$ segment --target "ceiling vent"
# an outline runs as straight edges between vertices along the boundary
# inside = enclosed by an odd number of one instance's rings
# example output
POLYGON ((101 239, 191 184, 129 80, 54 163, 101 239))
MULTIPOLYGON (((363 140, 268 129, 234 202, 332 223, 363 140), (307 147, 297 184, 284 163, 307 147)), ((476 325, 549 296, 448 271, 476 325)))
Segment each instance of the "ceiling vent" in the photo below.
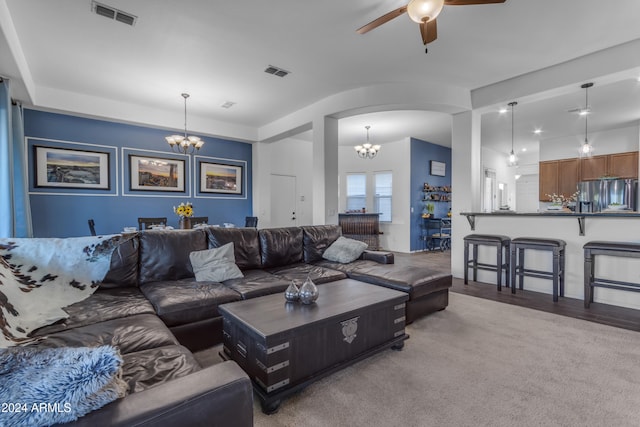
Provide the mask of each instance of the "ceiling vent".
POLYGON ((222 104, 221 105, 222 108, 228 109, 234 106, 236 103, 232 101, 227 101, 222 104))
POLYGON ((275 75, 279 77, 284 77, 291 73, 290 72, 281 68, 275 66, 269 65, 264 71, 269 74, 275 75))
POLYGON ((92 11, 101 16, 118 21, 131 26, 135 25, 136 19, 137 21, 137 16, 127 13, 107 5, 92 1, 92 11))

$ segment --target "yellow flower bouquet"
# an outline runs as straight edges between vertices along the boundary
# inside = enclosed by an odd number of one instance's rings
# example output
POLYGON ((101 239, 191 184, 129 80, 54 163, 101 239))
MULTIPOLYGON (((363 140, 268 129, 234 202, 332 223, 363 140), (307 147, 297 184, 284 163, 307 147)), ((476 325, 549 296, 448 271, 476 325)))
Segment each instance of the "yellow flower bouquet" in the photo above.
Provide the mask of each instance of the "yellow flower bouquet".
POLYGON ((184 202, 179 205, 173 207, 174 213, 178 215, 181 218, 188 218, 193 216, 194 212, 192 204, 190 202, 184 203, 184 202))

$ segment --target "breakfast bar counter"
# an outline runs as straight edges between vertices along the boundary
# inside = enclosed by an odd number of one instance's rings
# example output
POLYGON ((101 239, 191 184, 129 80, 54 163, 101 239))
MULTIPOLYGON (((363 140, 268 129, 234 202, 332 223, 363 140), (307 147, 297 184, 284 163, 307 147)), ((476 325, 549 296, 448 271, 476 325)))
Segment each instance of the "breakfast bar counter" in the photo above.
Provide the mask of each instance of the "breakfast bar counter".
MULTIPOLYGON (((461 230, 459 236, 454 243, 462 244, 462 236, 473 233, 505 235, 513 239, 519 237, 528 237, 561 239, 566 242, 565 297, 583 299, 584 295, 584 244, 593 241, 640 242, 640 212, 620 210, 590 213, 566 211, 551 211, 524 213, 511 211, 487 212, 461 212, 468 219, 468 228, 461 230)), ((639 282, 640 259, 633 259, 603 256, 597 267, 599 276, 634 282, 639 282)), ((619 306, 640 309, 640 293, 608 289, 596 289, 594 301, 619 306)), ((551 265, 548 255, 539 251, 532 251, 527 256, 527 264, 534 268, 550 271, 551 265)), ((527 278, 523 289, 551 294, 552 290, 548 280, 527 278)), ((464 260, 459 256, 452 258, 452 269, 456 277, 461 277, 464 270, 464 260)), ((479 251, 479 261, 495 259, 495 248, 481 247, 479 251)), ((478 275, 478 281, 495 284, 497 279, 494 273, 480 271, 478 275)))

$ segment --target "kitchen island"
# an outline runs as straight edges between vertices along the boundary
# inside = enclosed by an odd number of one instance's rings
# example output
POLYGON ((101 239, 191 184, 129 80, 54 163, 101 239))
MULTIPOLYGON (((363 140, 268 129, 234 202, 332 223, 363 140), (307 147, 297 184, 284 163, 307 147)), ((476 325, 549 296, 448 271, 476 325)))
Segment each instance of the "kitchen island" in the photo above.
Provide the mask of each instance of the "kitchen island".
MULTIPOLYGON (((468 219, 468 228, 462 232, 462 236, 473 233, 484 234, 502 234, 511 238, 522 237, 552 238, 565 240, 566 245, 565 297, 583 299, 584 295, 584 256, 583 245, 590 241, 601 241, 640 242, 640 212, 622 211, 583 213, 567 211, 550 211, 527 213, 508 211, 490 212, 461 212, 468 219)), ((600 276, 633 282, 640 282, 640 259, 633 259, 601 256, 598 261, 596 274, 600 276)), ((598 302, 632 308, 640 309, 640 294, 626 291, 596 288, 594 302, 598 302)), ((537 251, 527 251, 527 267, 550 271, 551 265, 551 258, 548 253, 537 251)), ((549 280, 526 277, 524 286, 526 290, 548 293, 551 299, 552 287, 549 280)), ((479 254, 480 262, 490 262, 495 259, 495 249, 480 246, 479 254)), ((464 271, 464 261, 455 257, 452 261, 452 269, 456 277, 461 277, 464 271)), ((478 281, 495 284, 495 273, 478 271, 478 281)), ((456 239, 461 245, 463 239, 456 239)))

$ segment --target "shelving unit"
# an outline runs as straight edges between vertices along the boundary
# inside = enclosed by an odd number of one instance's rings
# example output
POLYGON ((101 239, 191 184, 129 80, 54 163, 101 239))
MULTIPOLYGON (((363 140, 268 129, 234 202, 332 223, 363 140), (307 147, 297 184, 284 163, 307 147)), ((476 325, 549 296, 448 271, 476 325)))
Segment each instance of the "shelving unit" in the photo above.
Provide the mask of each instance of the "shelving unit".
MULTIPOLYGON (((436 218, 435 211, 428 219, 421 215, 421 227, 422 229, 421 238, 425 245, 425 249, 433 250, 437 248, 444 251, 450 247, 451 221, 449 217, 444 217, 445 213, 439 208, 442 218, 436 218)), ((434 203, 449 203, 451 199, 452 190, 451 186, 432 186, 425 182, 422 190, 423 194, 422 200, 425 204, 434 203)))

